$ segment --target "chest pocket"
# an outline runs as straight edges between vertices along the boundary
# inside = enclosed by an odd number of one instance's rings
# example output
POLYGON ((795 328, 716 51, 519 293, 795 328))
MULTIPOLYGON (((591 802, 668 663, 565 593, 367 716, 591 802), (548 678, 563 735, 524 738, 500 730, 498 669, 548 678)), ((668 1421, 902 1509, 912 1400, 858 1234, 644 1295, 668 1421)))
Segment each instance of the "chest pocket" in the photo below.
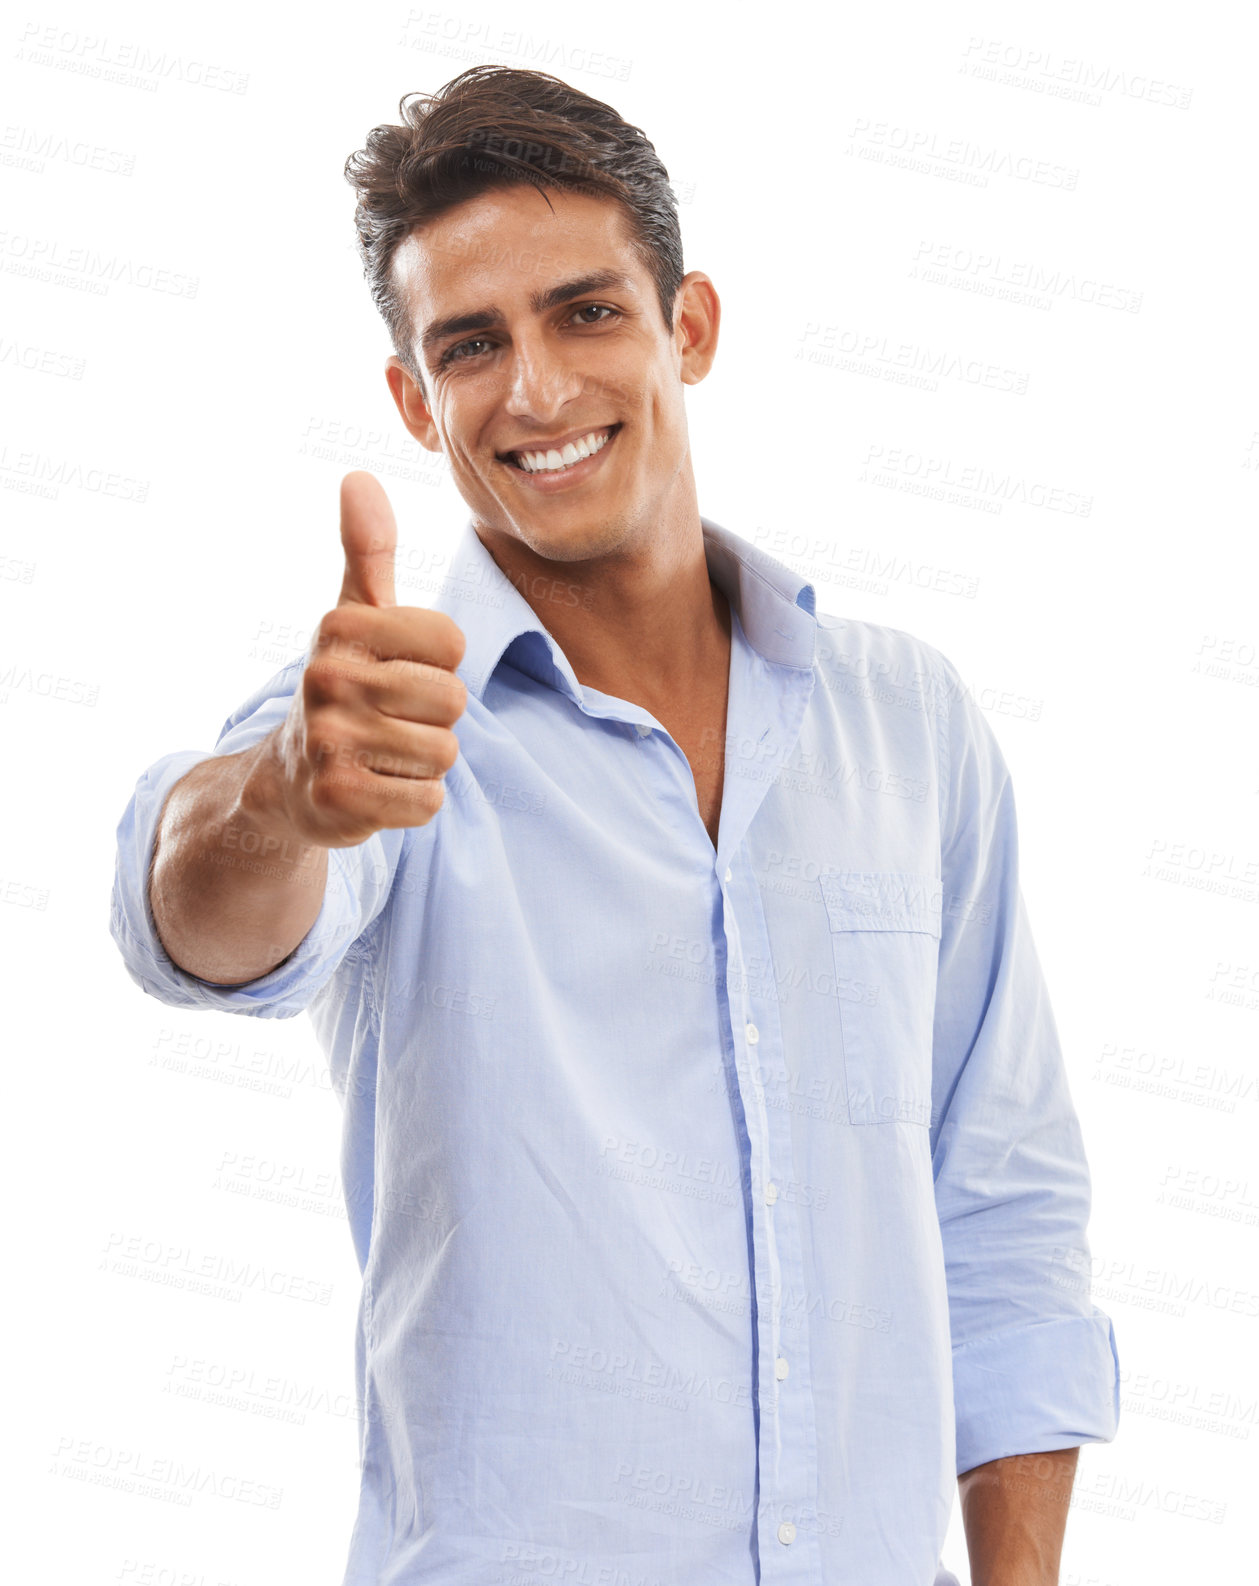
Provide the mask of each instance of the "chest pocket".
POLYGON ((929 1126, 931 1119, 931 1058, 941 923, 942 885, 934 876, 918 872, 848 871, 819 877, 830 926, 850 1125, 872 1125, 898 1122, 929 1126))

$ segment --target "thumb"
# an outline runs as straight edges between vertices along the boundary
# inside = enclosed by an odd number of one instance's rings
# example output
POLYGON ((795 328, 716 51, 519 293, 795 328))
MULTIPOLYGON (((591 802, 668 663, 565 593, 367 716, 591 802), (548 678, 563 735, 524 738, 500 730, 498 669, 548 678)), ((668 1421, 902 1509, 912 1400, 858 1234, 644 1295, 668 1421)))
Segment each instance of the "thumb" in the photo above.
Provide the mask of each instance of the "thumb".
POLYGON ((340 536, 345 555, 345 571, 337 606, 358 603, 381 607, 395 605, 394 565, 397 540, 396 520, 383 486, 368 471, 354 471, 343 477, 340 490, 340 536))

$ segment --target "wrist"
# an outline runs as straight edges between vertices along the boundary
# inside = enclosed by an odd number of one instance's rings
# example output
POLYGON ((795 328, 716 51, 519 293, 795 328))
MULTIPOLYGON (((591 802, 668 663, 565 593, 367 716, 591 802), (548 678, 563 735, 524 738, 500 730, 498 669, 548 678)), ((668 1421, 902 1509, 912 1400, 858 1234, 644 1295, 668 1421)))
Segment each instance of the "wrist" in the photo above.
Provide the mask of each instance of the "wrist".
POLYGON ((222 846, 281 869, 308 871, 326 853, 328 845, 312 841, 293 819, 287 806, 287 785, 279 759, 279 728, 242 755, 242 774, 219 835, 222 846))

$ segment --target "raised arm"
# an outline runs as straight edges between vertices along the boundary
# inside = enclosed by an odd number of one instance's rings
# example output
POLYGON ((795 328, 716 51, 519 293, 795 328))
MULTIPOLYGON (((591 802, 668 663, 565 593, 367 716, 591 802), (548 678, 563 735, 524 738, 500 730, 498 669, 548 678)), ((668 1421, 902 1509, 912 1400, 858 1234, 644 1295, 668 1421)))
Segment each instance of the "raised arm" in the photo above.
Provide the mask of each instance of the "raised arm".
POLYGON ((305 668, 284 721, 253 747, 196 763, 169 791, 155 841, 147 893, 163 947, 180 969, 216 985, 243 985, 281 964, 301 943, 320 913, 328 878, 328 849, 355 846, 382 829, 426 825, 442 805, 444 776, 458 757, 458 740, 451 729, 466 705, 466 688, 454 671, 464 652, 463 633, 444 612, 395 605, 396 522, 384 491, 371 473, 353 472, 341 481, 341 534, 346 567, 339 602, 319 623, 305 668))

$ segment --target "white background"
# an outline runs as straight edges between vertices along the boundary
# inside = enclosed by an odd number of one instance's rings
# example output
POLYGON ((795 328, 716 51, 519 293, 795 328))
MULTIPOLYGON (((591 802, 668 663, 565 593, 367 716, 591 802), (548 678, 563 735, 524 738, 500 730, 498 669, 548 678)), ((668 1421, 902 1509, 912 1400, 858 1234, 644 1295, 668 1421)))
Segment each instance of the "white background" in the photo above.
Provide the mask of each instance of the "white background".
MULTIPOLYGON (((338 1110, 306 1019, 262 1022, 163 1007, 130 982, 106 929, 115 825, 143 767, 170 750, 212 748, 226 715, 298 650, 339 591, 338 481, 363 466, 384 481, 400 522, 399 600, 422 605, 465 512, 443 469, 402 430, 382 376, 389 343, 360 276, 343 162, 407 90, 433 90, 480 59, 547 68, 645 127, 679 191, 686 265, 711 274, 725 308, 718 362, 688 399, 701 510, 812 577, 823 610, 909 629, 944 650, 975 690, 1008 758, 1019 800, 1023 885, 1093 1166, 1095 1301, 1114 1318, 1125 1381, 1119 1438, 1084 1448, 1063 1561, 1068 1586, 1250 1579, 1255 1547, 1259 1036, 1259 631, 1254 524, 1259 471, 1254 304, 1254 40, 1237 35, 1244 7, 873 5, 826 21, 804 5, 606 8, 492 3, 442 11, 374 1, 331 17, 234 1, 191 12, 139 3, 11 10, 3 26, 0 643, 8 809, 0 900, 6 971, 11 1354, 5 1491, 19 1497, 4 1544, 40 1559, 24 1581, 339 1586, 357 1494, 351 1349, 358 1274, 338 1196, 338 1110), (216 1299, 161 1281, 209 1258, 323 1287, 326 1305, 243 1285, 216 1299), (189 1504, 170 1480, 129 1492, 127 1474, 166 1461, 214 1473, 189 1504)), ((957 1511, 945 1561, 967 1578, 957 1511)))

